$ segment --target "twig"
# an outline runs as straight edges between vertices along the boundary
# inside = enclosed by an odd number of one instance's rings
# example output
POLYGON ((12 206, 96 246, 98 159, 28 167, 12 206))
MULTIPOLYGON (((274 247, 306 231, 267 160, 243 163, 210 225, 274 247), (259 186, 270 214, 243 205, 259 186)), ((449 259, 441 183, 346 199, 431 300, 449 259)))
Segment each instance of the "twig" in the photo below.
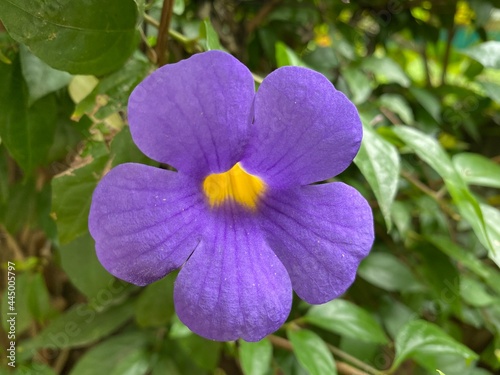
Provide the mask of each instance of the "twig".
POLYGON ((168 48, 167 48, 169 32, 169 28, 173 12, 174 0, 164 0, 162 10, 158 31, 158 39, 156 47, 156 53, 158 57, 158 65, 161 66, 165 65, 168 61, 168 48))
MULTIPOLYGON (((341 357, 340 352, 344 356, 353 359, 352 363, 356 362, 364 367, 364 372, 344 362, 336 360, 337 369, 340 374, 349 375, 382 375, 383 373, 378 371, 355 358, 343 352, 339 349, 327 344, 328 349, 336 356, 341 357), (335 349, 336 353, 331 349, 335 349), (365 370, 370 369, 370 372, 365 370)), ((272 335, 266 336, 274 346, 290 351, 294 351, 291 342, 284 338, 278 336, 272 335)))
POLYGON ((441 85, 444 85, 446 80, 447 68, 449 61, 451 49, 452 42, 455 35, 456 28, 453 25, 448 31, 448 35, 446 45, 446 47, 443 59, 443 64, 441 78, 441 85))
POLYGON ((281 1, 282 0, 274 0, 265 4, 254 17, 247 23, 246 28, 247 35, 251 34, 261 23, 265 18, 281 1))
POLYGON ((442 197, 443 191, 436 192, 407 172, 402 170, 400 175, 403 177, 424 193, 429 196, 433 199, 440 205, 441 209, 447 213, 453 220, 458 221, 460 220, 460 216, 449 207, 442 201, 442 197))
MULTIPOLYGON (((379 371, 371 366, 367 365, 366 363, 347 353, 332 345, 327 343, 327 346, 332 353, 336 356, 345 360, 356 366, 360 369, 370 374, 375 375, 380 375, 384 372, 379 371)), ((352 375, 357 375, 358 373, 351 372, 352 375)))

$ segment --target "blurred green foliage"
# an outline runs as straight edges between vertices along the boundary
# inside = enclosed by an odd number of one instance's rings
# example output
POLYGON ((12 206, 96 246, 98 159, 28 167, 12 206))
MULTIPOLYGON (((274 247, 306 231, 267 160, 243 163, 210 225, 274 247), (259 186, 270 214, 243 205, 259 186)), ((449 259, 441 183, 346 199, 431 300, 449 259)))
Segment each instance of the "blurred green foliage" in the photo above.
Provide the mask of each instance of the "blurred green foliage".
MULTIPOLYGON (((7 333, 9 304, 7 289, 8 262, 16 262, 16 369, 8 366, 9 359, 2 354, 0 373, 27 374, 115 375, 230 374, 435 374, 486 375, 500 372, 500 75, 500 3, 496 0, 377 1, 303 0, 241 1, 81 0, 0 0, 0 275, 2 327, 7 333), (141 289, 110 277, 97 260, 86 223, 92 191, 103 174, 117 164, 131 161, 155 165, 134 146, 125 120, 129 92, 162 61, 174 62, 207 49, 223 49, 237 56, 254 74, 257 83, 272 70, 283 65, 303 65, 323 73, 358 106, 365 131, 362 147, 352 166, 338 178, 358 188, 369 199, 375 214, 377 239, 371 255, 361 264, 356 282, 342 298, 313 308, 297 299, 285 327, 259 343, 206 341, 190 332, 175 316, 172 299, 174 275, 141 289)), ((0 345, 7 350, 11 342, 2 333, 0 345)))

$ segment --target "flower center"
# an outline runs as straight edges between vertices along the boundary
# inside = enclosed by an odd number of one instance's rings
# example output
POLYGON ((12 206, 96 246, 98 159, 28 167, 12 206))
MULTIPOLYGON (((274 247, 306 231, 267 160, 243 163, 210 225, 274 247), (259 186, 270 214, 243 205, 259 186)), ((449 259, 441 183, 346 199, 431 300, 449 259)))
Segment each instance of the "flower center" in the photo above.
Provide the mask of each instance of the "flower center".
POLYGON ((248 173, 237 163, 229 170, 225 172, 217 174, 212 174, 206 177, 203 183, 203 189, 209 201, 210 207, 217 207, 227 200, 231 200, 251 209, 256 209, 257 203, 259 198, 265 190, 265 183, 258 177, 248 173))

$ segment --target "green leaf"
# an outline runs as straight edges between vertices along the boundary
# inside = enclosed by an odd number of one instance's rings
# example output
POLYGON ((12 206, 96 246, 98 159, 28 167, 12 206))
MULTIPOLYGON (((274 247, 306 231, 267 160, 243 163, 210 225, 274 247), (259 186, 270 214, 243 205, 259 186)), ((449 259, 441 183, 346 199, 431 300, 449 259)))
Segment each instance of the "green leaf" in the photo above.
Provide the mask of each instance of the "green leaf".
POLYGON ((178 339, 179 345, 188 355, 194 363, 202 369, 212 372, 216 369, 219 362, 219 358, 221 353, 221 343, 219 342, 209 340, 193 334, 188 336, 178 339))
POLYGON ((22 73, 27 85, 29 93, 29 102, 30 104, 50 93, 58 90, 69 84, 72 78, 72 77, 69 73, 54 69, 49 66, 37 57, 28 51, 28 49, 22 45, 20 45, 20 53, 22 73))
POLYGON ((213 27, 209 19, 205 19, 201 25, 200 34, 201 38, 205 39, 206 45, 206 50, 223 50, 223 49, 220 43, 219 38, 217 33, 213 27))
POLYGON ((413 112, 411 108, 406 100, 403 96, 395 94, 382 94, 379 98, 380 105, 388 109, 398 115, 404 124, 411 125, 414 121, 413 112))
POLYGON ((82 304, 76 305, 55 319, 30 342, 28 344, 28 349, 45 348, 68 348, 85 346, 95 342, 100 339, 109 335, 127 322, 133 316, 133 304, 131 300, 117 306, 112 306, 102 311, 102 306, 106 306, 113 302, 104 298, 113 298, 111 291, 107 297, 102 297, 100 301, 101 309, 96 309, 86 304, 82 304))
POLYGON ((396 355, 391 370, 395 370, 407 359, 412 358, 422 366, 431 371, 435 370, 436 359, 440 356, 448 354, 452 354, 463 358, 469 363, 478 358, 478 355, 465 346, 455 340, 437 326, 431 323, 421 320, 413 320, 401 329, 395 340, 396 355))
POLYGON ((38 272, 33 274, 29 276, 28 297, 28 303, 29 309, 32 315, 38 322, 42 322, 56 313, 50 302, 50 297, 43 275, 38 272))
POLYGON ((427 90, 413 86, 408 89, 414 97, 421 106, 432 116, 432 118, 438 122, 441 120, 441 109, 440 100, 432 93, 427 90))
POLYGON ((308 322, 324 329, 338 334, 344 336, 355 338, 360 340, 384 344, 387 343, 387 338, 383 330, 374 318, 366 311, 360 307, 350 302, 341 299, 337 299, 324 304, 312 306, 303 319, 308 322))
POLYGON ((117 69, 125 62, 135 48, 137 39, 136 34, 137 6, 133 0, 109 0, 105 2, 97 0, 78 1, 68 0, 0 0, 0 17, 6 29, 15 40, 27 46, 37 56, 53 68, 66 71, 75 74, 88 74, 101 75, 117 69))
POLYGON ((352 94, 349 98, 356 104, 360 104, 366 101, 369 97, 372 91, 372 82, 359 68, 349 67, 342 72, 342 76, 346 81, 350 91, 352 94))
MULTIPOLYGON (((85 98, 78 103, 73 114, 73 118, 79 118, 86 113, 91 113, 98 119, 104 119, 113 113, 126 109, 127 102, 131 92, 146 76, 150 69, 150 64, 139 54, 135 54, 122 68, 99 81, 99 82, 85 98)), ((88 82, 81 80, 82 84, 88 82)), ((76 84, 71 86, 76 89, 76 84)))
POLYGON ((410 269, 396 257, 388 253, 373 252, 366 258, 361 263, 358 270, 358 274, 367 281, 387 291, 397 291, 408 292, 422 290, 422 286, 414 277, 410 269))
POLYGON ((146 373, 149 365, 150 354, 146 352, 147 345, 150 341, 151 337, 143 332, 129 332, 109 339, 93 347, 84 354, 78 361, 70 373, 70 375, 93 375, 98 374, 125 375, 142 375, 146 373))
MULTIPOLYGON (((31 276, 29 272, 16 273, 15 307, 17 313, 16 320, 16 335, 20 335, 33 323, 33 318, 29 304, 29 293, 31 276)), ((1 298, 1 313, 3 317, 6 317, 10 306, 8 302, 13 300, 8 297, 8 289, 6 288, 3 292, 1 298)), ((7 319, 2 319, 1 325, 5 332, 9 332, 9 324, 7 319)))
POLYGON ((241 367, 245 375, 263 375, 267 374, 271 366, 272 354, 273 350, 272 345, 268 339, 265 338, 257 342, 247 342, 243 340, 239 340, 239 354, 241 367))
POLYGON ((287 335, 291 342, 293 347, 294 353, 302 367, 311 375, 323 375, 327 374, 336 375, 337 371, 333 357, 325 343, 318 335, 311 331, 303 329, 298 331, 288 330, 287 335))
POLYGON ((112 163, 112 167, 123 163, 132 162, 151 165, 155 164, 152 160, 147 157, 141 152, 133 141, 130 131, 130 127, 124 127, 113 139, 110 146, 111 150, 112 163))
POLYGON ((58 229, 60 243, 65 244, 88 231, 88 215, 90 208, 92 194, 105 167, 109 157, 106 148, 103 144, 98 144, 92 151, 92 155, 87 156, 85 165, 76 169, 71 169, 52 180, 53 195, 52 198, 52 207, 55 217, 58 229))
POLYGON ((495 302, 495 298, 487 291, 484 284, 470 277, 462 275, 460 281, 460 293, 465 302, 472 306, 477 307, 483 307, 488 306, 495 302))
POLYGON ((295 52, 282 42, 278 41, 275 45, 275 54, 278 67, 287 66, 300 66, 307 67, 307 65, 297 56, 295 52))
POLYGON ((491 259, 500 267, 500 210, 497 209, 486 204, 481 204, 480 206, 483 213, 484 218, 486 225, 487 230, 488 238, 491 244, 491 250, 488 254, 491 259))
POLYGON ((453 165, 449 156, 435 139, 415 129, 404 126, 400 126, 393 129, 397 136, 405 142, 421 159, 432 167, 442 178, 450 194, 460 213, 467 222, 471 225, 479 240, 489 251, 490 258, 496 261, 500 261, 499 251, 490 240, 488 234, 488 230, 482 210, 479 204, 470 191, 462 178, 453 165))
POLYGON ((478 83, 482 86, 486 93, 489 97, 491 99, 497 103, 500 103, 500 85, 494 82, 484 81, 479 81, 478 83))
POLYGON ((453 163, 456 169, 467 183, 476 185, 496 188, 500 188, 500 165, 481 155, 472 153, 461 153, 453 156, 453 163))
POLYGON ((500 41, 488 41, 466 49, 461 50, 462 53, 472 58, 480 63, 484 66, 489 68, 500 69, 500 41))
POLYGON ((76 287, 89 298, 95 297, 111 286, 116 279, 104 269, 98 260, 96 255, 94 242, 88 233, 82 235, 71 242, 61 247, 59 251, 61 259, 61 265, 63 269, 68 276, 72 283, 76 287))
POLYGON ((379 58, 377 57, 371 56, 362 60, 361 68, 367 71, 374 73, 376 77, 377 83, 397 83, 404 87, 410 86, 410 80, 400 65, 396 63, 392 58, 386 57, 379 58))
POLYGON ((171 319, 175 311, 173 303, 173 286, 176 275, 175 273, 171 273, 164 278, 154 283, 147 286, 138 297, 135 307, 135 315, 138 325, 142 327, 158 327, 165 326, 171 319))
POLYGON ((363 125, 364 134, 361 147, 354 161, 370 185, 376 197, 385 220, 388 230, 392 228, 391 213, 391 207, 397 191, 400 169, 400 162, 399 155, 395 147, 380 136, 369 126, 363 125))
POLYGON ((174 14, 178 15, 182 15, 184 12, 185 8, 185 4, 184 0, 175 0, 173 10, 174 14))
POLYGON ((444 253, 451 257, 474 273, 479 276, 494 290, 500 295, 500 274, 497 269, 494 269, 487 266, 482 262, 471 252, 455 244, 449 237, 437 235, 432 236, 426 239, 444 253))
POLYGON ((0 137, 11 155, 26 173, 31 173, 37 166, 45 164, 54 136, 57 124, 57 107, 55 98, 52 94, 39 100, 30 107, 28 103, 29 97, 26 85, 22 76, 19 59, 17 56, 11 65, 0 63, 0 109, 0 137))

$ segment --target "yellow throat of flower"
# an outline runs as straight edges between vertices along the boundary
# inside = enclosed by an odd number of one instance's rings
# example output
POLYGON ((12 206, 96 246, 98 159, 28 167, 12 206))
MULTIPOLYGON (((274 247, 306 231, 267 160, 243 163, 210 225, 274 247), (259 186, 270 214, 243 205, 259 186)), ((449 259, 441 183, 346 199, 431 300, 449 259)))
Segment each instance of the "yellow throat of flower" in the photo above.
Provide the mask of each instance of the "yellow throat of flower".
POLYGON ((247 173, 238 162, 229 170, 225 172, 217 174, 208 175, 203 182, 203 190, 209 201, 210 206, 215 207, 219 206, 227 200, 231 200, 255 211, 259 198, 265 190, 265 183, 258 177, 247 173))

